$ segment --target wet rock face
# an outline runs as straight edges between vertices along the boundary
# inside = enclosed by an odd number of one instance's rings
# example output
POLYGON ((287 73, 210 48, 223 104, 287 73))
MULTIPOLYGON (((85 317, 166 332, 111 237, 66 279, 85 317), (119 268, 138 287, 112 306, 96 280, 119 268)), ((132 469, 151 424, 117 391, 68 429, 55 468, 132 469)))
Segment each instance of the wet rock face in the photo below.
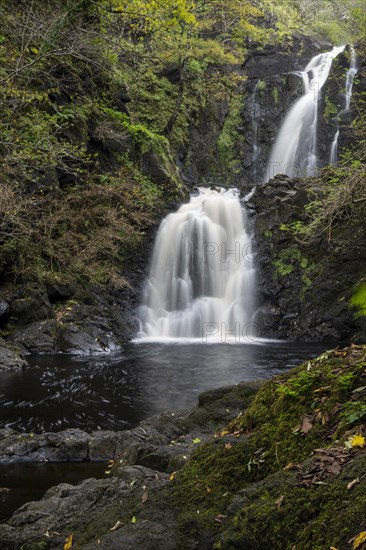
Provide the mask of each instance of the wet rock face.
POLYGON ((236 73, 242 80, 234 101, 218 100, 212 99, 192 122, 191 127, 189 144, 179 150, 177 162, 183 181, 189 186, 200 184, 213 184, 236 185, 244 183, 258 183, 262 181, 271 150, 282 121, 290 106, 303 93, 301 79, 292 72, 302 70, 314 55, 331 49, 333 45, 324 41, 318 41, 299 34, 294 36, 293 42, 265 46, 252 42, 247 45, 248 51, 241 67, 224 67, 223 70, 236 73), (221 148, 222 143, 229 149, 227 159, 221 148))
POLYGON ((303 341, 319 341, 324 340, 339 341, 351 339, 362 341, 366 338, 365 317, 357 317, 350 304, 351 297, 363 275, 364 263, 366 259, 364 244, 366 237, 366 228, 350 224, 338 228, 346 244, 334 246, 324 237, 315 238, 310 246, 297 242, 288 230, 289 225, 297 221, 305 221, 307 215, 304 207, 321 192, 312 179, 290 179, 286 176, 277 176, 266 184, 257 187, 248 204, 250 210, 255 216, 255 239, 258 282, 257 310, 255 321, 262 336, 303 341))
POLYGON ((2 299, 0 299, 0 322, 1 324, 1 320, 5 318, 9 312, 10 308, 8 302, 2 299))

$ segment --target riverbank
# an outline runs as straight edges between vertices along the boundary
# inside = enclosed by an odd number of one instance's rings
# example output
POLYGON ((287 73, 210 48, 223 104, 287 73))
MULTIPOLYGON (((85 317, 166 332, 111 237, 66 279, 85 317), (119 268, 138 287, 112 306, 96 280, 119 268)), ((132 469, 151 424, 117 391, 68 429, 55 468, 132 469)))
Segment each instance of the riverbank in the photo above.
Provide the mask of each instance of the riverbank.
MULTIPOLYGON (((363 548, 359 534, 366 530, 363 513, 366 503, 365 471, 366 461, 365 436, 366 346, 354 346, 333 350, 263 384, 242 384, 201 394, 198 407, 190 410, 164 414, 141 423, 138 428, 126 432, 93 434, 88 439, 82 438, 82 447, 96 449, 104 437, 104 447, 110 460, 108 479, 89 479, 76 486, 62 484, 49 490, 41 501, 24 505, 0 530, 3 549, 59 549, 72 534, 73 547, 89 549, 103 547, 119 549, 146 548, 177 549, 246 548, 253 549, 269 547, 277 549, 363 548)), ((45 452, 52 447, 60 453, 75 440, 75 434, 65 432, 50 442, 44 435, 22 439, 9 432, 2 432, 2 457, 33 445, 43 448, 45 452)))

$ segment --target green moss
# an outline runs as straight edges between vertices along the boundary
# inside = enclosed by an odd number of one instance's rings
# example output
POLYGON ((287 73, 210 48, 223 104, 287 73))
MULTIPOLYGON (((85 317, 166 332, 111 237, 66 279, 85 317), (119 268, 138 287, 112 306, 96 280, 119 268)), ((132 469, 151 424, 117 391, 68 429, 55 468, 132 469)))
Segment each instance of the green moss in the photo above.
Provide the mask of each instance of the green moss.
POLYGON ((265 81, 263 80, 259 80, 257 84, 257 88, 258 92, 262 95, 265 90, 266 90, 267 86, 265 81))
POLYGON ((350 302, 351 306, 357 308, 356 317, 366 316, 366 283, 361 283, 357 288, 356 290, 352 296, 350 302))
MULTIPOLYGON (((300 269, 302 285, 301 292, 301 297, 303 298, 306 290, 311 286, 314 278, 318 271, 316 264, 310 261, 307 257, 303 256, 299 246, 291 246, 280 251, 273 263, 278 277, 283 277, 293 273, 296 269, 300 269)), ((280 230, 285 231, 290 230, 284 224, 280 226, 280 230)))
POLYGON ((295 266, 290 263, 287 263, 281 259, 278 259, 273 262, 276 269, 278 275, 282 277, 287 275, 293 272, 295 266))
POLYGON ((305 550, 323 550, 330 547, 345 548, 349 539, 361 530, 362 509, 366 504, 366 494, 363 486, 358 486, 352 495, 346 488, 351 475, 360 475, 366 465, 366 456, 358 456, 352 470, 342 473, 340 477, 331 479, 324 485, 314 485, 307 487, 298 487, 294 474, 278 473, 250 489, 242 492, 241 501, 234 517, 229 516, 227 524, 216 548, 272 548, 278 550, 290 550, 295 547, 305 550), (267 499, 261 498, 264 491, 267 499))
POLYGON ((279 93, 278 89, 274 87, 273 89, 272 87, 272 95, 274 103, 277 107, 278 104, 279 98, 279 93))
POLYGON ((233 173, 238 173, 240 170, 240 160, 236 158, 236 154, 240 150, 240 146, 243 142, 243 136, 238 133, 237 128, 241 123, 241 112, 243 104, 243 98, 240 94, 230 102, 227 115, 222 129, 217 140, 217 150, 221 167, 221 171, 225 172, 229 169, 233 173))
MULTIPOLYGON (((174 492, 174 502, 181 510, 182 530, 186 531, 194 523, 197 537, 202 529, 217 541, 215 548, 230 548, 234 547, 291 549, 294 544, 302 544, 301 548, 325 548, 324 544, 344 541, 347 530, 349 538, 356 533, 359 520, 353 512, 353 504, 346 498, 348 482, 336 480, 326 485, 311 485, 310 489, 297 486, 294 473, 281 471, 288 465, 301 463, 308 460, 315 449, 334 445, 347 439, 351 429, 362 430, 358 424, 365 418, 366 407, 357 397, 365 384, 366 346, 356 346, 345 350, 328 352, 283 375, 268 382, 260 389, 252 404, 209 443, 198 448, 191 459, 177 476, 174 492), (340 531, 333 516, 338 508, 343 515, 345 524, 340 531), (219 513, 226 518, 221 526, 214 520, 219 513), (322 522, 331 525, 327 534, 323 534, 322 522), (305 417, 309 423, 303 428, 305 417), (277 499, 284 496, 279 505, 277 499)), ((366 458, 361 451, 355 452, 363 461, 360 471, 364 468, 366 458)), ((366 499, 366 494, 360 490, 362 504, 366 499)), ((354 477, 345 474, 348 481, 354 477)))
POLYGON ((338 111, 338 107, 331 102, 330 100, 326 95, 325 100, 325 108, 323 113, 326 120, 329 120, 333 118, 337 115, 338 111))

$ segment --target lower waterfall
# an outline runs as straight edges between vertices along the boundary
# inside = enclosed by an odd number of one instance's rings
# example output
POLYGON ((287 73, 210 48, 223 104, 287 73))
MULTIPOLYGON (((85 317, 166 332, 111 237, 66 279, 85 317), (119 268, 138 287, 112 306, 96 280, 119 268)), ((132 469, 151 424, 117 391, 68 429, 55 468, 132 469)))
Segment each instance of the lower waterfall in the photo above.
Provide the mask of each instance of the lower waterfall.
POLYGON ((199 338, 203 341, 240 341, 252 332, 251 320, 254 304, 254 267, 250 239, 245 227, 245 216, 237 190, 215 190, 200 188, 198 195, 191 197, 190 202, 181 206, 177 212, 169 214, 161 223, 155 242, 149 276, 144 288, 143 303, 139 310, 140 326, 139 339, 166 339, 199 338))

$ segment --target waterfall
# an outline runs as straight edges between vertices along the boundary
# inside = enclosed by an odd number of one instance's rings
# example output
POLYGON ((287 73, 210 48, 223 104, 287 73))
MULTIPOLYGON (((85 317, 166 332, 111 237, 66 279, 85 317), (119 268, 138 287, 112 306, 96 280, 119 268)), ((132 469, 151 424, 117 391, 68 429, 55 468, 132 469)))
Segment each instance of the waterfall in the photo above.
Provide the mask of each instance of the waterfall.
POLYGON ((351 51, 351 58, 350 67, 346 74, 346 81, 344 99, 344 109, 338 113, 336 120, 336 131, 331 145, 329 163, 332 164, 336 164, 338 160, 338 140, 340 132, 339 129, 339 120, 343 114, 348 112, 350 110, 350 106, 352 95, 353 84, 354 78, 357 73, 356 58, 356 54, 354 49, 352 46, 351 51))
POLYGON ((238 190, 215 190, 200 188, 198 195, 191 197, 190 202, 180 207, 177 212, 170 214, 162 221, 155 240, 149 277, 145 285, 143 296, 143 305, 138 309, 141 328, 139 338, 145 339, 186 338, 198 338, 208 341, 208 335, 222 341, 234 336, 236 342, 248 332, 253 309, 254 279, 254 268, 250 247, 250 238, 245 229, 245 214, 241 206, 238 190))
POLYGON ((309 176, 314 174, 316 170, 317 160, 316 142, 318 111, 318 102, 321 90, 328 77, 333 59, 344 50, 345 46, 335 47, 329 52, 317 55, 309 62, 304 71, 297 73, 302 79, 303 85, 303 95, 293 104, 285 118, 272 149, 264 180, 267 181, 276 174, 283 173, 291 177, 300 176, 309 176))
POLYGON ((354 49, 352 46, 351 51, 351 61, 349 70, 347 71, 346 78, 345 104, 345 111, 348 111, 350 108, 350 101, 351 103, 353 84, 354 78, 357 73, 356 58, 356 54, 354 49))
POLYGON ((331 144, 330 155, 330 164, 336 164, 338 159, 338 146, 339 130, 338 128, 331 144))

